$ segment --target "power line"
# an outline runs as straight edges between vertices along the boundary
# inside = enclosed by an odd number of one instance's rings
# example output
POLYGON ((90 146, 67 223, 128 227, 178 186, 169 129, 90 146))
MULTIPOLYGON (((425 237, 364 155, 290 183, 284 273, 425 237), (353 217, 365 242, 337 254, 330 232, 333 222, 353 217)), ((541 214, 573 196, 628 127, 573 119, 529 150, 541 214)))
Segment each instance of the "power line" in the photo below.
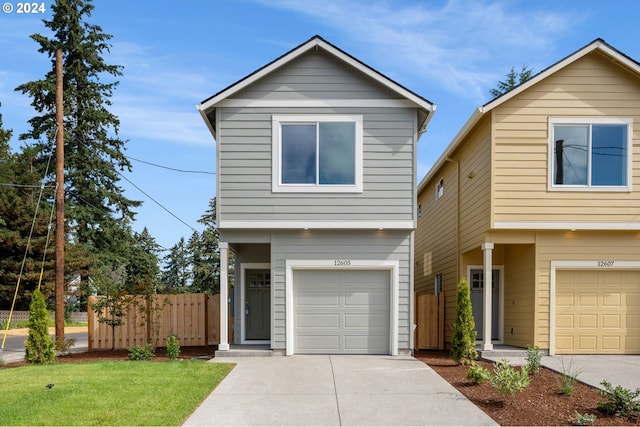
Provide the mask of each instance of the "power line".
POLYGON ((137 189, 169 214, 189 228, 196 233, 197 230, 193 227, 180 218, 159 202, 127 178, 122 174, 120 172, 116 171, 120 177, 121 177, 134 187, 137 189))
POLYGON ((171 167, 165 166, 150 162, 142 160, 129 156, 124 156, 127 158, 142 163, 156 167, 170 170, 184 173, 207 174, 212 175, 216 175, 216 173, 214 172, 207 171, 189 170, 179 169, 171 167))

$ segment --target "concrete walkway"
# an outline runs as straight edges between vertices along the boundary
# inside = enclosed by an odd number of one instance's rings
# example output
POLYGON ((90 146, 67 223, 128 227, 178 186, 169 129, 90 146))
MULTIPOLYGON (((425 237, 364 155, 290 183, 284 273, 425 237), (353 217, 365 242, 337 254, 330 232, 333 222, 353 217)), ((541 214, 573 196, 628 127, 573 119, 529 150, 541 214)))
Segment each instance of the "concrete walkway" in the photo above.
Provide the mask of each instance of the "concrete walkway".
POLYGON ((457 391, 424 363, 408 357, 374 356, 295 356, 283 357, 216 358, 212 362, 238 363, 233 370, 191 416, 183 425, 188 426, 406 426, 437 425, 497 425, 494 421, 457 391))

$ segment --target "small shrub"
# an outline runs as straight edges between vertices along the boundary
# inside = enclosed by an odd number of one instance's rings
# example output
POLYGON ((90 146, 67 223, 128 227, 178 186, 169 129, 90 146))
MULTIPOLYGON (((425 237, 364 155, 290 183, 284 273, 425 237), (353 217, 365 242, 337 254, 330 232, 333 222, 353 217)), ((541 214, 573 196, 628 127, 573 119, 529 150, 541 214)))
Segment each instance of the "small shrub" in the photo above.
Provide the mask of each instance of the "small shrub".
POLYGON ((72 338, 68 339, 63 340, 65 341, 60 340, 56 340, 55 343, 55 347, 56 351, 60 354, 68 354, 70 351, 71 347, 72 347, 76 344, 76 340, 75 338, 72 338))
POLYGON ((608 381, 603 381, 600 383, 606 390, 598 390, 599 394, 607 399, 607 402, 598 402, 598 409, 602 412, 608 415, 612 415, 622 417, 630 417, 640 415, 640 401, 635 401, 640 395, 640 388, 637 388, 633 391, 624 388, 618 385, 614 388, 608 381))
POLYGON ((538 373, 541 365, 542 353, 537 346, 532 347, 532 346, 528 344, 527 349, 526 363, 525 367, 529 373, 538 373))
POLYGON ((573 395, 577 378, 582 372, 577 368, 575 366, 571 360, 567 365, 564 360, 565 359, 561 359, 561 365, 560 378, 556 381, 558 381, 558 385, 562 394, 569 396, 573 395))
POLYGON ((493 374, 489 380, 489 384, 497 390, 502 395, 508 395, 513 396, 517 391, 521 391, 527 387, 530 383, 530 379, 528 375, 528 371, 523 367, 521 370, 517 371, 511 367, 507 359, 502 359, 501 361, 496 363, 493 374))
POLYGON ((475 341, 476 337, 475 324, 472 312, 472 307, 470 297, 470 291, 469 286, 466 280, 462 279, 457 285, 456 298, 456 319, 454 325, 454 333, 451 343, 451 355, 454 361, 458 364, 469 364, 479 357, 475 348, 475 341))
POLYGON ((471 380, 474 384, 479 385, 485 381, 489 380, 491 376, 491 372, 485 368, 481 366, 476 364, 472 364, 467 371, 466 377, 471 380))
POLYGON ((592 414, 584 413, 586 414, 581 414, 577 411, 575 411, 575 416, 568 421, 574 426, 583 426, 592 425, 594 424, 596 420, 596 416, 592 414))
POLYGON ((56 356, 54 343, 48 331, 48 323, 49 315, 43 294, 39 290, 35 290, 30 304, 29 313, 29 332, 27 340, 25 342, 25 359, 27 363, 36 364, 47 364, 55 362, 56 356))
POLYGON ((174 360, 178 358, 180 354, 180 347, 178 338, 174 335, 170 335, 166 340, 166 351, 167 355, 170 359, 174 360))
POLYGON ((152 345, 153 344, 149 343, 143 346, 133 346, 128 348, 128 352, 129 352, 128 356, 129 360, 133 360, 138 361, 148 360, 152 359, 155 355, 153 351, 152 345))

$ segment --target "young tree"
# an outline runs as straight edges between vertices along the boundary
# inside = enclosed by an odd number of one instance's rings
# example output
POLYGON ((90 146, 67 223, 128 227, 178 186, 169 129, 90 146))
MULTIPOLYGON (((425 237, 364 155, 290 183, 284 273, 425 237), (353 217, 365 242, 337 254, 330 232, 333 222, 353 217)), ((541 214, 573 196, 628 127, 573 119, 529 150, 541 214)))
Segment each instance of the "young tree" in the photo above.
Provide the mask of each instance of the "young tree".
POLYGON ((91 307, 95 312, 98 318, 98 322, 103 323, 111 327, 112 331, 112 351, 115 347, 115 328, 123 324, 126 311, 130 301, 125 288, 126 272, 124 268, 113 269, 109 267, 103 267, 100 273, 93 277, 93 285, 97 294, 94 301, 89 303, 91 307))
POLYGON ((470 291, 469 286, 466 280, 462 279, 457 285, 456 300, 456 317, 454 325, 454 333, 451 344, 451 355, 455 362, 465 364, 469 363, 477 359, 478 355, 475 349, 475 341, 476 337, 475 324, 472 312, 472 307, 470 297, 470 291))
POLYGON ((506 75, 506 79, 497 83, 497 87, 490 90, 490 95, 494 98, 496 98, 511 90, 531 78, 532 74, 532 69, 527 67, 523 65, 520 72, 516 74, 514 66, 512 67, 510 72, 506 75))
POLYGON ((28 363, 37 364, 46 364, 53 363, 56 358, 54 343, 49 334, 48 329, 49 313, 42 293, 36 289, 33 294, 29 310, 29 319, 28 324, 29 330, 29 334, 25 344, 26 349, 25 354, 25 359, 28 363))
POLYGON ((42 20, 52 34, 50 38, 40 34, 34 34, 30 37, 39 44, 39 51, 51 58, 51 68, 42 80, 31 81, 15 89, 32 97, 32 105, 39 115, 29 120, 32 129, 20 136, 20 140, 31 140, 37 149, 41 163, 46 162, 53 150, 56 130, 55 115, 55 51, 60 48, 63 53, 64 96, 65 204, 67 223, 73 235, 73 241, 92 249, 98 255, 93 259, 102 260, 101 254, 108 254, 116 250, 125 234, 120 229, 132 220, 134 213, 132 209, 141 203, 124 197, 124 191, 119 185, 119 170, 131 170, 131 164, 124 155, 125 142, 117 136, 119 128, 119 119, 107 110, 111 103, 110 99, 118 81, 103 83, 100 79, 122 76, 121 66, 107 64, 103 58, 104 54, 109 52, 111 35, 104 33, 101 27, 87 22, 94 8, 90 0, 57 0, 52 6, 53 16, 51 20, 42 20))

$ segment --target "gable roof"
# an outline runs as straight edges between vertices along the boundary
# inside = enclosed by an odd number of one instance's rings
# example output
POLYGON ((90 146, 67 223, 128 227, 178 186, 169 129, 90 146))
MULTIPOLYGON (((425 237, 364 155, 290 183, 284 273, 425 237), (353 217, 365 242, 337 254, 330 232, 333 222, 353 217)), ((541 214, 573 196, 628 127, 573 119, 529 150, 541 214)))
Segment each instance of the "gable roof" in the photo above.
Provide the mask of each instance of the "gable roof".
POLYGON ((533 76, 528 80, 520 84, 509 91, 495 98, 478 108, 477 108, 419 184, 418 189, 419 193, 426 184, 439 169, 442 165, 458 147, 464 139, 480 120, 483 117, 497 107, 501 105, 563 68, 596 50, 609 58, 612 61, 640 76, 640 63, 611 46, 602 39, 598 38, 582 48, 564 58, 533 76))
POLYGON ((412 103, 423 112, 423 119, 419 126, 419 131, 424 131, 433 114, 436 109, 436 105, 365 64, 317 35, 245 77, 201 102, 197 107, 215 138, 215 125, 207 114, 213 110, 220 103, 248 86, 309 51, 315 49, 322 49, 340 60, 386 87, 412 103))

